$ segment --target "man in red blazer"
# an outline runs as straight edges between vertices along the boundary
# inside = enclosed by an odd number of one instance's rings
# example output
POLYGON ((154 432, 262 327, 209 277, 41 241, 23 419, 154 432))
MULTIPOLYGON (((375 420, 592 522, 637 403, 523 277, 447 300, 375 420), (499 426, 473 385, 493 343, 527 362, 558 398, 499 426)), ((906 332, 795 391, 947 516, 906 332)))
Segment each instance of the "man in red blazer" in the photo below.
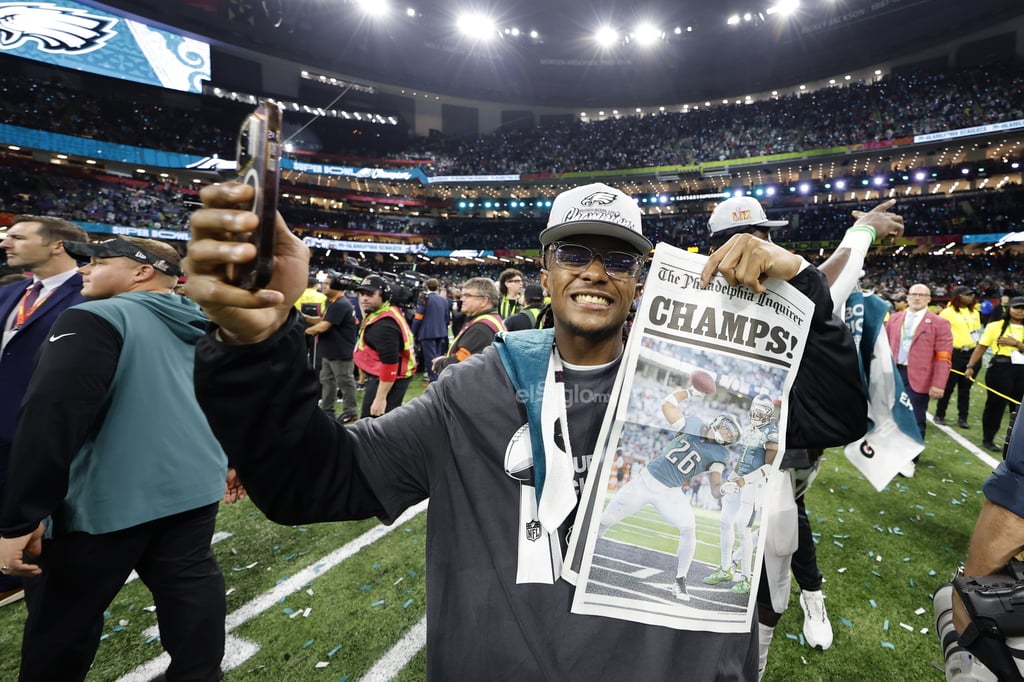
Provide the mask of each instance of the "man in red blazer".
POLYGON ((917 283, 910 287, 908 294, 908 306, 906 310, 893 314, 885 324, 890 346, 909 396, 922 438, 925 432, 925 415, 929 400, 942 397, 950 369, 952 356, 952 334, 949 322, 927 309, 931 292, 925 284, 917 283))

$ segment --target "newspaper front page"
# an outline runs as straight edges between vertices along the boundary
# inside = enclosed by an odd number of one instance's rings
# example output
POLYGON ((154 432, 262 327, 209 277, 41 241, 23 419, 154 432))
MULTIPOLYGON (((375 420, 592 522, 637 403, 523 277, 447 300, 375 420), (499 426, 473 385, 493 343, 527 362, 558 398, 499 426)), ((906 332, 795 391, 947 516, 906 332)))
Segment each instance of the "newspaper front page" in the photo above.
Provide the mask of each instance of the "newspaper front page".
POLYGON ((765 293, 730 285, 719 275, 703 290, 699 279, 707 257, 658 244, 620 367, 620 390, 612 399, 577 514, 562 577, 577 584, 572 611, 682 629, 727 632, 749 632, 765 540, 759 529, 765 515, 766 481, 779 481, 777 470, 785 448, 786 400, 809 330, 811 301, 787 283, 768 279, 765 293))

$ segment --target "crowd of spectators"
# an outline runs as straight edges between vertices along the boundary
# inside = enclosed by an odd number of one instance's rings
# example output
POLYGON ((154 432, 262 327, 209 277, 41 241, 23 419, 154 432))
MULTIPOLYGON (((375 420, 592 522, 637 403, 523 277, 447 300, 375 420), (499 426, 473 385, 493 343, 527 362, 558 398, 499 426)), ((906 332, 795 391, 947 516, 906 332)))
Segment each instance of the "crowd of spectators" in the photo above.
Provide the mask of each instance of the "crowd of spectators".
POLYGON ((549 127, 505 130, 470 140, 436 141, 422 148, 436 155, 435 174, 551 173, 694 164, 897 139, 920 134, 1024 118, 1024 105, 1018 95, 1024 85, 1024 74, 1019 65, 1003 65, 933 74, 897 74, 869 83, 854 83, 770 100, 736 104, 718 104, 686 111, 610 118, 587 122, 573 118, 549 127))
MULTIPOLYGON (((548 126, 500 130, 474 139, 448 139, 438 136, 411 141, 396 149, 393 136, 380 136, 381 148, 373 149, 374 135, 349 135, 350 122, 336 121, 317 134, 323 151, 331 134, 339 138, 329 146, 332 154, 363 153, 366 165, 388 165, 378 155, 399 159, 422 158, 428 172, 434 175, 460 174, 553 173, 692 164, 891 140, 919 134, 1024 118, 1024 104, 1017 95, 1024 86, 1024 69, 1018 64, 1004 64, 935 73, 898 73, 867 83, 858 82, 750 103, 726 104, 640 116, 623 116, 587 122, 570 115, 548 126)), ((238 102, 205 95, 186 95, 133 84, 103 89, 95 88, 96 76, 77 74, 67 80, 57 72, 47 80, 18 72, 16 59, 10 69, 0 69, 0 112, 5 122, 83 137, 158 148, 202 155, 233 156, 239 123, 252 107, 238 102), (70 86, 72 80, 81 81, 80 90, 70 86)))

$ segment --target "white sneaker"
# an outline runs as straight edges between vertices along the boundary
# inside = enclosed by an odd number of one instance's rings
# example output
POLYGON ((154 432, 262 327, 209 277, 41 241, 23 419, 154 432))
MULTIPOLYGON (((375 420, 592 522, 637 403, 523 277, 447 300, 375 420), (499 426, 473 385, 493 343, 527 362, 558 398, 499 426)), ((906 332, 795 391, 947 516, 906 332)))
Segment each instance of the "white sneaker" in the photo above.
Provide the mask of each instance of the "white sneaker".
POLYGON ((823 592, 819 591, 801 591, 800 604, 804 612, 804 619, 803 632, 805 639, 810 646, 825 650, 829 649, 833 641, 833 630, 824 603, 823 592))

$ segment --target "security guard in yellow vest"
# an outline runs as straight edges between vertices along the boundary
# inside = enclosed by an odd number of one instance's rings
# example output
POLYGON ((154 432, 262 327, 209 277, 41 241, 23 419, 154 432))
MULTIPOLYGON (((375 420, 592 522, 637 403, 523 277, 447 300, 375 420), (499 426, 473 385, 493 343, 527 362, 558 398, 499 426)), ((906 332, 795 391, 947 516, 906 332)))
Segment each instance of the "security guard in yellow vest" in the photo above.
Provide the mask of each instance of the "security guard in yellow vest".
POLYGON ((939 316, 949 321, 953 337, 953 346, 951 370, 945 388, 944 394, 936 403, 934 422, 939 425, 944 425, 946 412, 955 387, 957 391, 958 427, 969 428, 968 418, 971 381, 964 376, 973 351, 981 337, 981 321, 980 314, 975 305, 975 290, 965 286, 958 286, 952 292, 952 297, 948 305, 939 312, 939 316))
POLYGON ((384 278, 377 275, 372 275, 365 278, 356 290, 364 316, 353 355, 354 363, 367 375, 361 417, 379 416, 401 405, 411 377, 416 371, 413 334, 401 310, 390 305, 390 286, 384 278))
POLYGON ((446 367, 464 360, 472 354, 480 352, 492 343, 495 333, 507 330, 502 319, 496 310, 499 298, 498 291, 493 281, 487 278, 479 277, 468 280, 463 286, 461 297, 463 311, 467 317, 459 333, 452 343, 446 356, 433 358, 433 368, 438 374, 446 367))

